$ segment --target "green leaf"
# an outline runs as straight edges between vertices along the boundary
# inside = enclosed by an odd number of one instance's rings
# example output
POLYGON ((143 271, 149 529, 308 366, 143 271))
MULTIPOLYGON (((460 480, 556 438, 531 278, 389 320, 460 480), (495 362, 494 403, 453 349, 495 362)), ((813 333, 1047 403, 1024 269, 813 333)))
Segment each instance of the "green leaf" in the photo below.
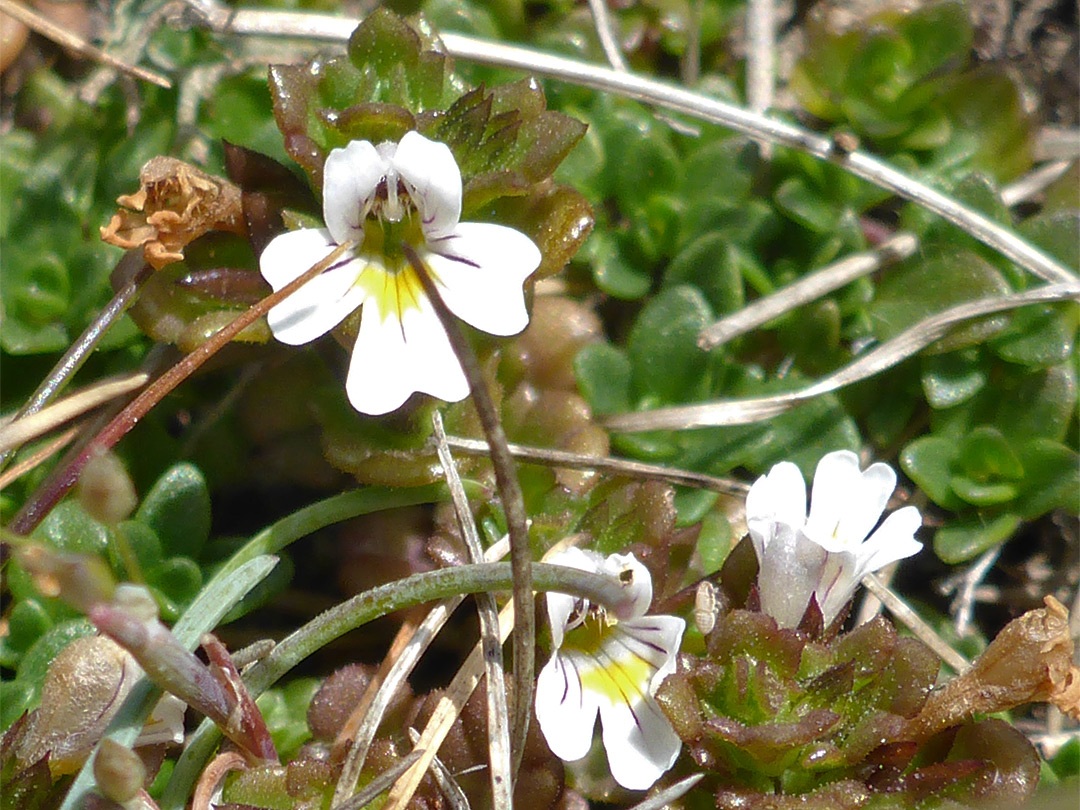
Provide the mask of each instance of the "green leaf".
POLYGON ((30 710, 32 703, 35 698, 35 690, 33 685, 23 680, 2 680, 0 684, 0 730, 7 729, 26 711, 30 710))
POLYGON ((1023 520, 1018 514, 1006 513, 993 518, 979 516, 964 519, 938 530, 935 535, 933 543, 936 554, 946 563, 955 564, 965 562, 1002 543, 1012 536, 1023 520))
POLYGON ((1023 221, 1018 228, 1020 234, 1067 266, 1074 268, 1080 265, 1080 214, 1073 208, 1068 210, 1045 212, 1023 221))
POLYGON ((973 349, 959 351, 925 357, 922 363, 922 385, 928 404, 933 408, 947 408, 963 403, 979 392, 986 385, 987 379, 979 353, 973 349))
MULTIPOLYGON (((924 319, 960 303, 1007 294, 1010 290, 1005 280, 994 267, 974 253, 943 250, 908 260, 885 275, 870 306, 870 312, 876 334, 882 341, 891 338, 924 319)), ((929 354, 942 353, 979 343, 1005 326, 1005 316, 993 316, 976 320, 956 328, 946 337, 933 344, 924 351, 929 354)))
POLYGON ((1012 501, 1018 493, 1018 484, 1005 482, 989 483, 961 475, 951 478, 951 485, 954 492, 962 499, 972 505, 983 507, 995 506, 1012 501))
POLYGON ((182 556, 196 559, 209 535, 211 519, 210 498, 205 479, 200 471, 190 463, 180 463, 168 470, 154 485, 141 504, 135 517, 153 530, 161 541, 164 554, 168 556, 182 556))
MULTIPOLYGON (((736 311, 744 305, 745 297, 743 285, 744 266, 757 264, 753 258, 728 242, 723 236, 714 234, 701 237, 683 248, 670 263, 664 277, 664 285, 693 284, 703 293, 716 314, 720 315, 736 311)), ((761 272, 759 267, 747 272, 752 275, 761 272)))
POLYGON ((23 599, 14 604, 8 616, 8 634, 0 638, 0 665, 9 669, 15 669, 22 657, 42 635, 52 628, 54 621, 46 609, 36 599, 23 599))
POLYGON ((1068 363, 1023 376, 1018 380, 1004 380, 995 393, 997 407, 993 422, 1015 446, 1034 437, 1062 440, 1076 415, 1077 397, 1076 373, 1068 363))
POLYGON ((87 554, 104 554, 109 544, 109 534, 106 527, 92 518, 75 501, 67 501, 60 504, 51 512, 34 532, 34 537, 47 543, 53 548, 60 551, 87 554))
POLYGON ((1033 520, 1055 509, 1063 509, 1075 515, 1080 507, 1080 455, 1074 450, 1058 442, 1046 439, 1038 438, 1021 445, 1018 454, 1026 475, 1021 483, 1022 491, 1011 508, 1026 519, 1033 520))
POLYGON ((597 231, 586 242, 580 257, 590 262, 595 283, 601 291, 616 298, 626 300, 635 300, 644 296, 650 289, 652 282, 651 273, 631 263, 624 255, 618 242, 606 233, 597 231))
POLYGON ((1065 361, 1074 349, 1077 325, 1077 309, 1074 305, 1067 308, 1050 306, 1042 307, 1030 306, 1017 310, 1011 317, 1009 327, 990 344, 994 352, 1004 360, 1032 367, 1048 367, 1065 361))
POLYGON ((1015 481, 1025 475, 1020 461, 1001 432, 992 426, 981 426, 976 428, 961 442, 959 450, 959 463, 966 474, 977 481, 987 482, 993 479, 1002 478, 1015 481))
POLYGON ((730 524, 723 512, 714 510, 707 513, 701 520, 701 528, 696 543, 695 549, 701 565, 703 574, 707 576, 719 571, 731 550, 735 540, 734 533, 730 524))
POLYGON ((593 343, 582 348, 574 359, 574 369, 579 389, 596 415, 624 412, 630 410, 630 389, 632 373, 631 363, 624 352, 608 343, 593 343))
POLYGON ((958 444, 947 439, 934 436, 923 436, 907 445, 900 455, 900 463, 903 470, 929 498, 943 508, 957 510, 963 508, 963 502, 958 499, 951 486, 953 467, 958 454, 958 444))
POLYGON ((796 176, 786 179, 775 191, 773 199, 777 207, 795 221, 812 231, 819 233, 828 233, 836 227, 843 213, 843 209, 837 206, 833 200, 827 198, 814 188, 803 177, 796 176))
POLYGON ((700 522, 716 503, 719 494, 711 490, 683 487, 677 487, 675 491, 674 504, 676 511, 676 527, 680 528, 694 525, 700 522))
POLYGON ((699 389, 708 366, 708 355, 697 346, 697 337, 703 327, 712 321, 712 312, 700 292, 690 286, 675 286, 662 291, 646 304, 628 337, 627 351, 633 367, 635 388, 640 391, 655 395, 665 402, 685 402, 699 389))
POLYGON ((182 557, 173 557, 147 572, 147 581, 161 590, 163 594, 182 609, 188 605, 197 595, 203 581, 201 569, 193 560, 182 557))

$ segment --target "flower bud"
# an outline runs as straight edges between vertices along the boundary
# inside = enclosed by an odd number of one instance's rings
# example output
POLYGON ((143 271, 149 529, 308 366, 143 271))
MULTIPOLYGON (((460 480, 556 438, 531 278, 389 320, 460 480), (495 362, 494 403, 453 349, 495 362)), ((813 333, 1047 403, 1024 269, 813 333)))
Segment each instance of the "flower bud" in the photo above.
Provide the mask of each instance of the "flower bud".
POLYGON ((133 751, 110 739, 104 739, 100 746, 94 760, 93 771, 97 785, 103 795, 116 802, 122 804, 133 798, 143 786, 146 776, 146 770, 140 757, 133 751))
POLYGON ((115 454, 105 451, 95 455, 88 461, 79 478, 77 489, 77 496, 80 503, 90 516, 102 523, 112 526, 129 517, 138 505, 138 498, 133 484, 123 464, 115 454))

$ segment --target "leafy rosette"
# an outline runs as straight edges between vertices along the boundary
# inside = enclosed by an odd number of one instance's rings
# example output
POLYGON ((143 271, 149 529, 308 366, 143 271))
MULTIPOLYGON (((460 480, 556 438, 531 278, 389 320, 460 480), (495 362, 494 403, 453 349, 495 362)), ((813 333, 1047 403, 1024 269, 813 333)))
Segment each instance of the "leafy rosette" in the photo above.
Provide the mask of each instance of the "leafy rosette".
MULTIPOLYGON (((1029 796, 1038 778, 1038 756, 1022 734, 1000 720, 968 721, 933 734, 921 733, 917 722, 936 683, 940 662, 924 644, 913 638, 899 636, 889 620, 879 617, 843 634, 821 629, 820 622, 806 622, 794 629, 780 628, 772 617, 754 610, 735 609, 721 615, 707 638, 707 656, 681 655, 679 670, 665 681, 656 695, 699 770, 707 771, 717 808, 840 808, 1001 806, 995 802, 1017 802, 1029 796)), ((741 589, 735 581, 748 571, 746 543, 730 557, 721 578, 729 599, 741 589)))
POLYGON ((469 218, 482 211, 486 219, 494 213, 488 205, 503 197, 519 198, 514 205, 504 200, 495 212, 500 222, 522 230, 538 245, 545 258, 537 275, 541 277, 557 272, 576 251, 592 227, 591 208, 577 192, 550 183, 551 174, 585 133, 585 124, 547 108, 544 93, 535 80, 529 79, 491 89, 467 89, 451 71, 451 63, 437 39, 421 24, 415 27, 386 9, 377 9, 352 34, 345 56, 317 57, 299 66, 272 65, 269 72, 275 117, 284 136, 286 151, 308 174, 315 186, 321 186, 323 165, 330 152, 355 140, 398 141, 410 130, 448 145, 461 171, 463 185, 462 216, 469 218))

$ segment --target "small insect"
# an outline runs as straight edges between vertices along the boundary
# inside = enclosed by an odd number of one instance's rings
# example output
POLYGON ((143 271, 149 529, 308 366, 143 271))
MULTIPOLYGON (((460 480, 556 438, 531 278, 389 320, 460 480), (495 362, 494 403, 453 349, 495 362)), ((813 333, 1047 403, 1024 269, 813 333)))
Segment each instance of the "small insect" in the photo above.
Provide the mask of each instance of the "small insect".
POLYGON ((693 614, 696 627, 704 636, 710 633, 715 626, 719 609, 716 586, 708 580, 703 580, 697 587, 693 614))

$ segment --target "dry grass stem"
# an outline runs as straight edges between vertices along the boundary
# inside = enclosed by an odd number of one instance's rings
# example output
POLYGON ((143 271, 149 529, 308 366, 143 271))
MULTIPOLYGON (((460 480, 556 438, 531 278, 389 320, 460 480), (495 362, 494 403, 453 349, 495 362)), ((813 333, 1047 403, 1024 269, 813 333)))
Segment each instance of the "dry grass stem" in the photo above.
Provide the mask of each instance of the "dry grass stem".
MULTIPOLYGON (((466 795, 454 777, 442 762, 438 756, 432 757, 430 771, 451 810, 470 810, 470 805, 466 795)), ((420 740, 420 734, 411 726, 408 730, 410 740, 414 745, 420 740)))
POLYGON ((661 408, 649 411, 613 415, 602 420, 609 429, 630 432, 668 429, 675 430, 724 425, 752 424, 780 414, 799 403, 869 378, 912 356, 949 332, 953 326, 968 320, 1032 304, 1080 300, 1080 281, 1042 286, 1025 292, 966 302, 929 317, 866 353, 848 365, 817 382, 798 390, 768 397, 752 398, 661 408))
MULTIPOLYGON (((478 684, 484 670, 482 645, 477 643, 436 706, 416 745, 423 750, 422 756, 410 770, 404 774, 391 791, 383 810, 405 810, 412 798, 431 762, 459 714, 478 684)), ((499 640, 504 643, 515 623, 515 606, 512 598, 499 613, 499 640)), ((579 537, 573 536, 554 545, 543 557, 544 561, 573 544, 579 537)))
POLYGON ((80 431, 80 426, 74 426, 60 434, 46 445, 7 470, 0 474, 0 490, 4 489, 14 481, 31 471, 68 445, 80 431))
POLYGON ((1064 175, 1073 164, 1074 160, 1061 160, 1043 164, 1012 183, 1001 188, 1000 195, 1004 205, 1011 207, 1033 197, 1064 175))
MULTIPOLYGON (((747 7, 746 32, 746 93, 748 107, 752 112, 762 114, 772 106, 775 84, 775 0, 749 0, 747 7)), ((760 142, 759 147, 762 159, 769 159, 772 153, 771 144, 760 142)))
POLYGON ((596 31, 606 58, 613 69, 623 72, 628 71, 628 66, 623 55, 615 29, 615 25, 607 6, 607 0, 588 0, 589 8, 593 18, 596 31))
MULTIPOLYGON (((750 490, 748 485, 733 479, 718 477, 695 472, 613 457, 599 457, 565 451, 514 444, 508 444, 510 452, 518 460, 569 469, 593 470, 612 474, 702 488, 733 495, 743 496, 750 490)), ((462 453, 487 457, 490 451, 486 441, 451 436, 447 436, 447 442, 449 447, 462 453)))
POLYGON ((913 234, 898 233, 874 249, 849 256, 811 273, 782 289, 758 299, 734 313, 707 327, 700 334, 698 344, 704 350, 712 349, 753 330, 786 313, 836 290, 857 279, 911 256, 918 248, 918 240, 913 234))
POLYGON ((969 626, 972 621, 978 588, 1000 555, 1002 546, 998 545, 985 552, 969 567, 948 578, 941 588, 943 594, 955 593, 956 595, 950 608, 958 637, 962 638, 967 635, 969 626))
POLYGON ((96 383, 64 398, 54 404, 34 413, 12 421, 0 428, 0 453, 6 453, 61 426, 72 419, 116 398, 129 394, 145 385, 149 379, 149 375, 140 372, 96 383))
MULTIPOLYGON (((334 804, 341 800, 337 795, 349 796, 354 791, 368 751, 384 714, 398 690, 407 679, 423 654, 464 598, 459 596, 444 600, 433 608, 416 628, 404 625, 396 638, 380 670, 343 727, 335 744, 340 745, 349 739, 353 740, 335 790, 334 804)), ((484 555, 484 562, 495 562, 505 557, 509 550, 509 539, 503 539, 491 546, 484 555)))
MULTIPOLYGON (((487 687, 486 691, 488 724, 490 777, 492 788, 492 803, 495 810, 512 810, 512 788, 508 709, 506 699, 506 689, 501 640, 499 636, 498 608, 493 594, 485 593, 476 595, 487 687)), ((460 531, 466 545, 471 563, 484 562, 484 552, 467 497, 451 453, 440 413, 434 410, 432 419, 438 454, 452 499, 460 531)))
POLYGON ((947 664, 957 673, 966 672, 970 667, 969 662, 940 637, 903 599, 883 583, 875 573, 864 576, 860 583, 883 604, 900 622, 929 647, 947 664))
POLYGON ((42 15, 13 0, 0 0, 0 11, 18 20, 31 29, 61 46, 77 52, 85 57, 99 62, 135 78, 146 81, 168 90, 173 86, 168 78, 156 72, 127 63, 98 48, 42 15))
POLYGON ((638 804, 633 806, 630 810, 665 810, 690 790, 705 777, 705 773, 696 773, 675 783, 638 804))

